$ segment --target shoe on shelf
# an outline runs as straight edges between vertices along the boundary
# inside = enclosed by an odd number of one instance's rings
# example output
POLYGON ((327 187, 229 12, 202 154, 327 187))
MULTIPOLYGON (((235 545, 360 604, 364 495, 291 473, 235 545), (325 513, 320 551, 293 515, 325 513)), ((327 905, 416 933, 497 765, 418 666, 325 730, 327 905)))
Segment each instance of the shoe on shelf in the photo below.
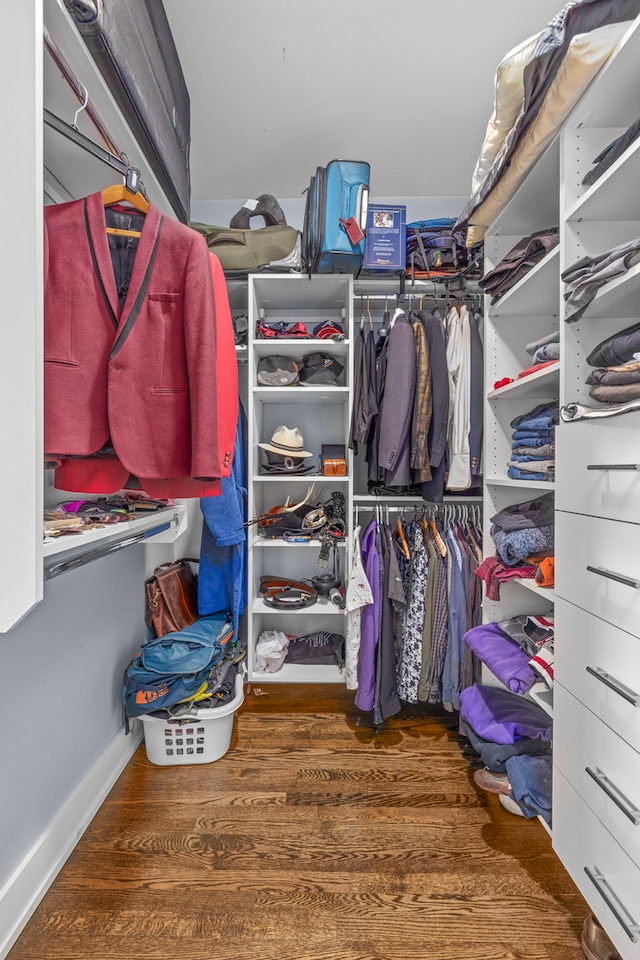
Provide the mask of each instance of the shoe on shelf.
POLYGON ((581 944, 583 952, 587 960, 621 960, 620 955, 607 935, 593 914, 586 916, 583 926, 581 940, 581 944))
POLYGON ((474 772, 474 781, 479 787, 490 792, 507 795, 511 792, 511 787, 507 775, 493 772, 487 768, 479 769, 474 772))

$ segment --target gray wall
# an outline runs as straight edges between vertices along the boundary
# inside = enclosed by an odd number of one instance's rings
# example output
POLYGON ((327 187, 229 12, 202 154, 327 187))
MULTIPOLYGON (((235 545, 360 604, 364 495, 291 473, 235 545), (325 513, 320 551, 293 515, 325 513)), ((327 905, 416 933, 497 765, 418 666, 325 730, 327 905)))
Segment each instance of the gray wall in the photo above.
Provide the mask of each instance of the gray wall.
POLYGON ((0 889, 123 725, 120 695, 123 671, 144 636, 144 546, 135 546, 46 582, 44 600, 16 628, 0 636, 0 675, 2 679, 2 734, 0 738, 0 764, 3 786, 0 796, 0 889))

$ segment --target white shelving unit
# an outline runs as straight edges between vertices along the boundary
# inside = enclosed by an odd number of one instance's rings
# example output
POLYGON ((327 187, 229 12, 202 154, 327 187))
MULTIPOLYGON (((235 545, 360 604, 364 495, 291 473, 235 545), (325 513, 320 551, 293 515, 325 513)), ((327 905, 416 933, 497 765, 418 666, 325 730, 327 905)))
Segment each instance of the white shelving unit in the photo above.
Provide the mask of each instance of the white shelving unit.
MULTIPOLYGON (((513 580, 501 586, 501 601, 484 603, 486 621, 528 611, 544 613, 553 605, 555 618, 555 681, 553 691, 538 683, 527 694, 554 718, 553 847, 624 960, 640 959, 640 662, 637 655, 640 635, 636 616, 640 520, 640 413, 559 425, 556 431, 556 484, 507 480, 504 467, 509 421, 539 401, 559 397, 561 405, 574 402, 598 406, 589 395, 587 356, 600 341, 638 321, 640 314, 640 265, 602 286, 577 323, 565 323, 560 275, 581 257, 598 254, 640 236, 640 140, 636 140, 597 182, 587 188, 581 184, 595 157, 637 119, 640 96, 640 21, 638 17, 604 68, 588 88, 554 142, 486 236, 487 269, 491 269, 520 236, 559 223, 561 243, 487 313, 485 348, 487 386, 504 377, 514 377, 514 383, 486 392, 486 450, 485 523, 499 508, 554 489, 557 539, 554 590, 539 587, 531 580, 513 580), (519 381, 513 371, 523 362, 522 345, 559 328, 561 361, 519 381)), ((486 529, 488 552, 493 548, 486 529)))
MULTIPOLYGON (((556 498, 556 529, 560 532, 556 561, 556 645, 554 703, 553 846, 623 959, 640 959, 640 664, 638 657, 640 630, 633 612, 638 592, 633 588, 640 538, 640 483, 635 464, 640 463, 640 413, 559 425, 558 431, 556 498), (628 585, 606 577, 612 571, 632 579, 628 585), (613 470, 615 465, 627 465, 629 469, 613 470)), ((640 196, 637 186, 640 169, 640 140, 636 140, 590 188, 581 184, 596 155, 637 120, 640 97, 640 21, 639 17, 566 122, 561 134, 560 265, 562 271, 585 255, 595 255, 640 236, 640 196)), ((579 402, 592 407, 599 406, 589 395, 587 355, 606 337, 638 321, 640 314, 640 267, 636 266, 601 288, 578 322, 561 325, 561 404, 579 402)))
MULTIPOLYGON (((525 377, 517 376, 531 365, 531 358, 525 349, 526 344, 558 329, 560 305, 560 252, 558 245, 493 305, 489 297, 485 298, 485 353, 484 490, 484 556, 495 555, 495 546, 490 536, 491 517, 506 506, 538 497, 555 489, 554 481, 510 479, 507 472, 512 440, 511 421, 540 403, 559 398, 560 363, 554 363, 525 377), (499 389, 492 385, 505 377, 512 381, 499 389)), ((535 232, 558 225, 559 142, 556 138, 540 159, 518 191, 485 235, 485 272, 490 272, 519 240, 535 232)), ((553 589, 539 587, 532 579, 515 578, 500 585, 500 600, 492 601, 485 597, 483 608, 483 621, 491 622, 518 615, 551 613, 555 599, 553 589)), ((545 684, 536 684, 526 695, 553 717, 553 695, 545 684)), ((483 666, 483 683, 499 683, 490 671, 483 666)), ((545 830, 550 831, 545 821, 538 818, 545 830)))
MULTIPOLYGON (((347 446, 351 413, 352 358, 350 340, 290 339, 254 339, 258 321, 304 321, 309 332, 323 320, 340 321, 348 337, 352 324, 353 278, 347 275, 308 276, 290 275, 251 275, 248 284, 249 342, 247 372, 248 381, 249 517, 255 517, 284 502, 287 496, 301 499, 311 483, 317 486, 316 501, 328 501, 335 490, 344 494, 349 536, 352 520, 352 458, 347 446), (285 388, 258 385, 257 370, 260 359, 277 354, 298 360, 317 351, 334 356, 344 368, 336 387, 291 385, 285 388), (264 472, 264 455, 258 443, 269 441, 278 426, 301 429, 305 448, 313 454, 314 473, 302 476, 275 475, 264 472), (343 444, 347 460, 347 477, 322 477, 320 456, 322 444, 343 444)), ((320 630, 345 635, 345 612, 323 597, 310 607, 289 611, 277 610, 266 604, 259 591, 260 577, 267 574, 305 580, 323 571, 317 564, 320 542, 294 543, 264 539, 255 528, 250 534, 247 625, 249 681, 264 682, 344 682, 344 674, 336 667, 285 663, 275 674, 255 671, 255 648, 262 631, 276 629, 297 637, 320 630)), ((338 547, 343 583, 347 576, 348 539, 338 547)))

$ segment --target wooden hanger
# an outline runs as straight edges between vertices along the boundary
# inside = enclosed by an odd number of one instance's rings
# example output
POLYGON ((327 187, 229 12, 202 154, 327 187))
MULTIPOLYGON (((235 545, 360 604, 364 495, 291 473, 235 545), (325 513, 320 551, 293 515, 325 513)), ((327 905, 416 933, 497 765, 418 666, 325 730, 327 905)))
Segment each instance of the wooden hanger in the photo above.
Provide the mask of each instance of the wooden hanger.
MULTIPOLYGON (((146 215, 149 209, 150 204, 140 192, 133 192, 129 190, 125 184, 114 184, 102 190, 102 195, 103 205, 107 207, 120 202, 124 202, 128 203, 138 211, 146 215)), ((141 231, 130 230, 113 227, 106 227, 107 234, 122 236, 135 237, 139 238, 141 235, 141 231)))
POLYGON ((442 539, 438 530, 434 518, 429 523, 429 527, 435 543, 442 557, 446 557, 447 553, 447 549, 445 544, 442 539))
POLYGON ((410 549, 404 531, 401 518, 398 514, 396 525, 395 536, 399 548, 407 560, 411 559, 410 549))

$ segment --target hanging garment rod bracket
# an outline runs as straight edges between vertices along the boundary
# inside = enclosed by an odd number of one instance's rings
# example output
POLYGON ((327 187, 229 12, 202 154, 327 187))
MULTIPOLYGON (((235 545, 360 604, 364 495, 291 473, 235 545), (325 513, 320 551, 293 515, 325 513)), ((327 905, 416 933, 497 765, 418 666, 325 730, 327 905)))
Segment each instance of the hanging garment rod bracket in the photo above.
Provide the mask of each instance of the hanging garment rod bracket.
POLYGON ((109 555, 118 551, 146 540, 180 524, 180 517, 175 513, 171 520, 136 534, 126 536, 68 559, 46 564, 44 568, 44 580, 46 581, 109 555))
POLYGON ((128 190, 133 193, 139 192, 144 195, 144 185, 142 184, 140 170, 136 167, 126 163, 86 136, 71 124, 58 117, 44 107, 44 122, 49 126, 76 144, 82 149, 120 173, 125 179, 125 183, 128 190))

